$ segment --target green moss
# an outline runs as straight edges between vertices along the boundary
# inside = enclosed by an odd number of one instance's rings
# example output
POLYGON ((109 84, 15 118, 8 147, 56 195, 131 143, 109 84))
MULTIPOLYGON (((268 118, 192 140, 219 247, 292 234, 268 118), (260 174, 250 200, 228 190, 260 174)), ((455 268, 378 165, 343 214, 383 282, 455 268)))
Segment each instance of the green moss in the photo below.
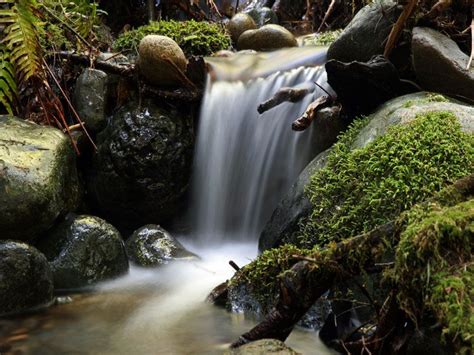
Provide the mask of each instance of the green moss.
POLYGON ((412 107, 415 103, 419 105, 422 104, 430 103, 435 102, 449 102, 449 100, 444 96, 440 94, 434 93, 428 93, 426 98, 415 100, 407 100, 403 106, 404 108, 408 108, 412 107))
POLYGON ((450 340, 458 351, 474 346, 474 315, 472 311, 472 306, 474 299, 474 268, 472 262, 472 254, 474 247, 474 199, 449 207, 443 207, 437 203, 426 204, 418 206, 404 216, 407 226, 402 234, 397 248, 394 269, 387 273, 387 278, 393 282, 398 292, 398 299, 400 306, 417 325, 423 318, 427 310, 434 315, 443 326, 443 337, 450 340))
POLYGON ((340 140, 335 146, 329 157, 327 166, 313 175, 306 191, 313 206, 311 216, 300 223, 300 244, 304 246, 321 245, 331 241, 339 241, 369 231, 379 225, 392 220, 415 204, 428 198, 448 184, 474 171, 474 136, 463 132, 457 118, 450 112, 430 112, 415 119, 411 124, 390 127, 386 134, 376 139, 364 148, 351 150, 352 143, 363 122, 356 123, 340 140))
POLYGON ((318 33, 317 35, 313 36, 310 37, 312 38, 306 38, 304 41, 305 46, 328 46, 332 44, 341 35, 342 31, 341 29, 337 30, 318 33))
POLYGON ((218 24, 203 22, 198 22, 193 20, 180 22, 171 20, 172 21, 163 21, 153 22, 149 24, 127 32, 119 36, 114 44, 115 50, 122 51, 136 52, 141 39, 147 35, 154 34, 167 36, 175 40, 182 49, 186 56, 207 56, 220 50, 230 48, 231 44, 230 38, 226 33, 224 27, 218 24))

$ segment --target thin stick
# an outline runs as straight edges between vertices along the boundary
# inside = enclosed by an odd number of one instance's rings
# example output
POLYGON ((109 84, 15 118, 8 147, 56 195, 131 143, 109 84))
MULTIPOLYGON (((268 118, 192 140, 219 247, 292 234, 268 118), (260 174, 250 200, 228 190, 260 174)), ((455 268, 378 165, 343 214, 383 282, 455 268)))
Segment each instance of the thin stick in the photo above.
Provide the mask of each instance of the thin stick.
POLYGON ((384 56, 388 59, 392 51, 399 39, 407 21, 410 16, 412 15, 418 4, 418 0, 409 0, 408 4, 404 8, 402 12, 396 22, 393 26, 389 35, 385 48, 384 52, 384 56))
POLYGON ((473 17, 471 24, 471 53, 466 70, 469 70, 471 66, 474 56, 474 19, 473 17))
POLYGON ((324 17, 317 31, 319 33, 322 29, 322 28, 326 22, 328 18, 332 13, 334 9, 336 2, 336 0, 332 0, 324 17))

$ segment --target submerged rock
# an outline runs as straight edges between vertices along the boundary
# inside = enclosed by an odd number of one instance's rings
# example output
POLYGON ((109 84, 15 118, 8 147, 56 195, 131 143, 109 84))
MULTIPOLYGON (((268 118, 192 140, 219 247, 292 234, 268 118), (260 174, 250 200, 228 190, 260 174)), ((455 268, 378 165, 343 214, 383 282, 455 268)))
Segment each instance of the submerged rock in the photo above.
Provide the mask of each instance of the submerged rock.
POLYGON ((77 289, 93 285, 99 282, 114 278, 122 275, 128 271, 129 265, 123 241, 120 234, 114 227, 98 217, 84 215, 76 216, 71 215, 62 223, 40 241, 38 247, 46 256, 50 262, 54 277, 54 285, 56 289, 77 289))
POLYGON ((153 85, 164 86, 174 86, 182 84, 182 76, 179 72, 186 73, 187 61, 185 55, 177 43, 169 37, 158 35, 147 35, 140 41, 139 48, 138 66, 141 76, 148 82, 153 85))
POLYGON ((5 314, 25 311, 51 304, 53 300, 53 279, 50 267, 44 255, 35 248, 26 244, 12 241, 0 241, 0 315, 5 314))
POLYGON ((79 199, 79 187, 74 153, 69 138, 59 130, 51 127, 42 126, 11 116, 0 116, 0 239, 6 238, 24 240, 31 240, 52 226, 55 220, 60 216, 77 207, 79 199))
POLYGON ((333 59, 343 62, 350 62, 355 61, 366 62, 376 55, 383 54, 385 43, 393 25, 398 18, 401 12, 401 8, 394 1, 388 0, 382 0, 371 3, 360 10, 338 38, 332 43, 327 52, 328 60, 333 59))
POLYGON ((290 31, 281 26, 273 24, 269 24, 258 29, 245 31, 239 38, 237 46, 239 50, 250 49, 258 51, 263 51, 276 49, 290 47, 295 47, 298 45, 296 39, 290 31))
POLYGON ((432 29, 428 28, 416 27, 413 31, 412 45, 413 61, 416 77, 423 88, 451 95, 459 95, 474 101, 474 70, 467 67, 469 56, 461 51, 456 43, 448 37, 432 29))
POLYGON ((197 255, 186 250, 182 244, 165 230, 157 225, 147 225, 135 231, 128 240, 126 244, 128 255, 131 261, 140 266, 147 267, 153 267, 163 265, 175 260, 198 260, 197 255))
POLYGON ((116 226, 132 230, 148 223, 163 223, 169 221, 179 209, 181 200, 187 189, 190 178, 193 155, 194 136, 193 129, 193 120, 190 115, 159 107, 151 100, 144 100, 139 108, 137 102, 131 102, 119 110, 112 119, 110 125, 98 136, 98 150, 93 159, 93 167, 88 179, 89 191, 99 211, 116 226))
MULTIPOLYGON (((376 138, 385 134, 390 126, 401 124, 406 124, 412 121, 419 115, 435 111, 444 111, 453 113, 459 121, 463 130, 467 132, 474 132, 474 107, 451 101, 440 95, 423 92, 399 97, 387 102, 371 115, 369 123, 359 132, 352 145, 353 149, 365 147, 376 138)), ((262 251, 276 247, 284 243, 297 243, 297 234, 300 221, 311 213, 312 207, 305 190, 313 174, 326 166, 328 156, 331 151, 331 148, 316 157, 304 170, 283 200, 279 204, 262 231, 259 241, 259 249, 262 251)))
POLYGON ((295 351, 287 346, 282 342, 278 340, 274 339, 262 339, 242 346, 236 349, 229 350, 224 354, 229 355, 263 355, 267 354, 286 355, 295 355, 300 354, 295 351))
POLYGON ((233 42, 236 44, 241 34, 248 30, 256 29, 257 26, 253 18, 248 14, 242 13, 238 13, 228 22, 227 27, 230 34, 233 42))

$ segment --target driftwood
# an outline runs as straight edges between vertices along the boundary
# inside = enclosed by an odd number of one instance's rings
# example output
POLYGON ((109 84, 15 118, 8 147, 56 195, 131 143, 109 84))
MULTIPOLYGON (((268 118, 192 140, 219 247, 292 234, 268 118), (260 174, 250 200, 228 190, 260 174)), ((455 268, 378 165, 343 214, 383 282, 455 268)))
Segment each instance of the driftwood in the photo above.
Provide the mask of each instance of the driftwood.
POLYGON ((272 97, 258 106, 257 111, 261 114, 285 102, 290 102, 294 103, 300 101, 315 90, 315 85, 312 83, 306 83, 297 87, 285 87, 281 89, 272 97))
POLYGON ((299 118, 293 122, 292 127, 293 131, 301 131, 305 130, 309 127, 316 117, 318 112, 322 109, 333 105, 333 99, 328 95, 324 95, 319 97, 308 106, 304 114, 299 118))
POLYGON ((244 334, 230 346, 237 347, 250 342, 266 338, 272 338, 284 341, 289 335, 296 324, 315 302, 331 288, 342 273, 346 278, 359 275, 363 271, 369 272, 376 267, 376 263, 380 255, 380 249, 384 244, 386 240, 399 235, 397 223, 392 222, 381 226, 368 233, 337 244, 329 259, 325 258, 311 260, 307 258, 294 265, 289 272, 285 273, 280 282, 280 296, 277 304, 263 321, 248 332, 244 334), (355 250, 366 254, 365 260, 358 260, 348 257, 355 250))

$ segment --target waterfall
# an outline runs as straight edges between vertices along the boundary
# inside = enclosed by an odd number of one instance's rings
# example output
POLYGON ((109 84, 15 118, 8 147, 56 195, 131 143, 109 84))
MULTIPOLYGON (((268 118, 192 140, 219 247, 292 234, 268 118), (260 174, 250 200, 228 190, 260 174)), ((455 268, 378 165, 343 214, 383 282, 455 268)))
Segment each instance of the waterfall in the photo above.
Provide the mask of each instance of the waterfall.
POLYGON ((208 83, 201 110, 194 165, 192 214, 193 222, 193 232, 199 240, 207 243, 225 240, 240 241, 256 241, 265 223, 280 200, 312 157, 312 145, 313 139, 312 128, 304 132, 293 132, 290 124, 303 113, 310 102, 323 93, 318 89, 298 103, 285 103, 259 116, 257 109, 258 105, 271 97, 282 87, 293 87, 300 84, 315 81, 320 83, 325 81, 325 73, 322 67, 316 66, 274 73, 264 78, 254 79, 246 82, 238 81, 219 81, 208 83))

